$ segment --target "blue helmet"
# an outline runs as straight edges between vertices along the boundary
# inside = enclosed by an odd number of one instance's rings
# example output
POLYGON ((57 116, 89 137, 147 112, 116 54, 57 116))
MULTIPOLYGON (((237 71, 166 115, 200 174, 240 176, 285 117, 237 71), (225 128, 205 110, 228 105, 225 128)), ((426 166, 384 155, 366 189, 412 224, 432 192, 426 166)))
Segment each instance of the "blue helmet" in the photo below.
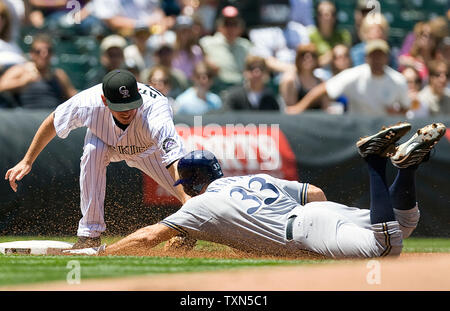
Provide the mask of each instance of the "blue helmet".
POLYGON ((180 179, 175 182, 174 187, 182 183, 185 193, 191 196, 195 196, 199 194, 205 184, 208 184, 217 179, 222 177, 223 175, 220 165, 214 154, 206 150, 196 150, 187 154, 179 160, 177 168, 180 176, 180 179))

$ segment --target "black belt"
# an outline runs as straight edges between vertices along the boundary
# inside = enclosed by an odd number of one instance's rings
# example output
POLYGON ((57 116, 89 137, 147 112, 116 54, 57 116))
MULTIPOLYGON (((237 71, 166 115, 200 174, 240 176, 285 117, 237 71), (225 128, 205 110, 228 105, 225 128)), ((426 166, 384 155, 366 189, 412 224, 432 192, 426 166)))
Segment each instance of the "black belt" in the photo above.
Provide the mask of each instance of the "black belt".
POLYGON ((293 223, 297 215, 293 215, 288 218, 286 229, 286 239, 290 241, 291 240, 293 239, 293 223))

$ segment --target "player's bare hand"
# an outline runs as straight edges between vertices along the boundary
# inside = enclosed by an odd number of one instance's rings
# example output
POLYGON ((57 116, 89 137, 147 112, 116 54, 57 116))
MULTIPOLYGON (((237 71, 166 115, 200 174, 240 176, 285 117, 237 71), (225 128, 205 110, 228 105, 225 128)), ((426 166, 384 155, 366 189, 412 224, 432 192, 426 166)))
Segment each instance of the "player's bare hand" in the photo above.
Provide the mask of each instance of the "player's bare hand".
POLYGON ((17 186, 18 188, 16 181, 20 181, 25 175, 27 175, 31 170, 32 165, 22 160, 21 162, 20 162, 15 166, 7 171, 5 176, 5 180, 9 180, 10 185, 13 191, 17 193, 17 186))

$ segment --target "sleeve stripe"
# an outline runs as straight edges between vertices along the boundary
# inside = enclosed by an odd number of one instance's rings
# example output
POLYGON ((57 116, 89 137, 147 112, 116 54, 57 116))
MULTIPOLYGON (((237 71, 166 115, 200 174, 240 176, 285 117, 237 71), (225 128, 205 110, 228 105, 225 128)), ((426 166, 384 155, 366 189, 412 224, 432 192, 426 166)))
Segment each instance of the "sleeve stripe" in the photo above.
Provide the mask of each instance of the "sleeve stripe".
POLYGON ((309 184, 307 183, 303 183, 302 192, 301 190, 300 197, 300 203, 301 205, 305 205, 307 202, 308 204, 307 199, 308 199, 307 192, 309 184))
POLYGON ((169 227, 186 235, 188 235, 188 232, 181 227, 173 223, 166 220, 162 220, 160 223, 169 227))

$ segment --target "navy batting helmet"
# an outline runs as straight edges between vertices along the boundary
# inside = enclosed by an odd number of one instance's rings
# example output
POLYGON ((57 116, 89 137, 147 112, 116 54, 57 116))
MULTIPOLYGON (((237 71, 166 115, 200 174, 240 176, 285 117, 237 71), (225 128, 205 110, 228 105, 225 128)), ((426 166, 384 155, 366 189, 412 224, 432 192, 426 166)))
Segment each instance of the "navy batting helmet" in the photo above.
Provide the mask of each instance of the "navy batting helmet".
POLYGON ((181 178, 175 182, 174 186, 182 184, 185 192, 192 197, 198 195, 204 186, 205 185, 223 176, 223 173, 219 163, 213 153, 206 150, 197 150, 189 153, 180 159, 178 163, 178 172, 181 178))

